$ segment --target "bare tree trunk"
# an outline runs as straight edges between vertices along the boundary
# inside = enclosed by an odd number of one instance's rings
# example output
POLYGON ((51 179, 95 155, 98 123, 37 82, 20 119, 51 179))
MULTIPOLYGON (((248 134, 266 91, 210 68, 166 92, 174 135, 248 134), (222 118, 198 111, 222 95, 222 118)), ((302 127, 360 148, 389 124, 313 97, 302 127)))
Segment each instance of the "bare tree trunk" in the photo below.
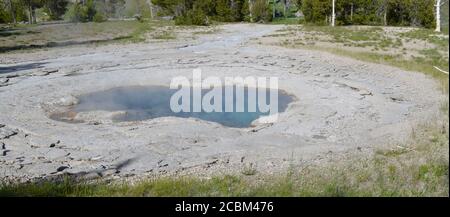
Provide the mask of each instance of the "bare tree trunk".
POLYGON ((149 5, 150 15, 151 19, 155 18, 154 17, 153 8, 153 4, 151 0, 147 0, 147 4, 149 5))
POLYGON ((272 9, 273 14, 271 15, 273 15, 273 19, 275 19, 276 13, 276 7, 275 9, 276 4, 276 0, 272 0, 273 2, 272 8, 273 10, 272 9))
POLYGON ((12 2, 12 0, 8 0, 10 12, 13 19, 13 24, 15 25, 17 23, 16 18, 14 6, 12 2))
POLYGON ((441 0, 436 0, 436 6, 435 4, 436 10, 436 27, 435 31, 438 32, 442 31, 441 30, 441 19, 440 21, 441 17, 440 14, 441 0))
POLYGON ((287 18, 287 0, 284 0, 284 11, 283 14, 284 12, 284 17, 287 18))
POLYGON ((33 24, 33 19, 32 12, 33 14, 32 9, 33 11, 31 4, 32 3, 29 3, 28 8, 28 13, 29 11, 28 16, 28 22, 29 24, 33 24))
POLYGON ((36 11, 34 7, 32 7, 32 24, 33 24, 37 23, 36 16, 36 11))
POLYGON ((334 28, 335 24, 335 17, 336 19, 335 14, 335 0, 332 0, 332 11, 331 26, 333 26, 334 28))
POLYGON ((252 0, 248 0, 249 14, 250 18, 250 22, 253 22, 253 13, 252 15, 253 5, 252 0))
POLYGON ((384 11, 383 19, 384 25, 385 26, 387 26, 387 15, 388 9, 386 4, 384 11))
POLYGON ((355 4, 351 3, 351 9, 350 20, 353 21, 353 15, 354 5, 355 4))

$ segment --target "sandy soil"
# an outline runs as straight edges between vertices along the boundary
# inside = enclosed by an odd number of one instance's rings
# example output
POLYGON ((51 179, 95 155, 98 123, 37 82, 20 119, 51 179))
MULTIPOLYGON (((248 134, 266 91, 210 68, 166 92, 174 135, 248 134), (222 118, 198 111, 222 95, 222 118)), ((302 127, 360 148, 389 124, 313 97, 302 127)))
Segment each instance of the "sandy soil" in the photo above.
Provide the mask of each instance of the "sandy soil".
POLYGON ((391 67, 367 63, 320 52, 276 47, 259 44, 250 39, 272 34, 284 26, 248 24, 221 25, 221 31, 191 39, 180 38, 170 42, 112 45, 97 47, 70 47, 23 53, 2 54, 0 74, 0 179, 25 181, 33 178, 54 176, 65 172, 93 178, 103 176, 120 177, 158 175, 177 172, 194 174, 198 176, 214 173, 237 173, 250 164, 258 171, 266 173, 283 170, 291 165, 302 164, 345 153, 368 153, 387 144, 401 143, 407 140, 412 129, 419 123, 437 116, 443 96, 433 79, 419 73, 407 72, 391 67), (227 128, 215 123, 192 119, 162 118, 147 121, 114 123, 110 120, 111 113, 101 111, 73 114, 87 122, 75 124, 52 120, 48 116, 76 102, 76 96, 95 91, 130 85, 169 85, 171 78, 182 75, 191 77, 193 68, 201 68, 204 76, 279 76, 279 87, 297 98, 273 125, 244 129, 227 128))

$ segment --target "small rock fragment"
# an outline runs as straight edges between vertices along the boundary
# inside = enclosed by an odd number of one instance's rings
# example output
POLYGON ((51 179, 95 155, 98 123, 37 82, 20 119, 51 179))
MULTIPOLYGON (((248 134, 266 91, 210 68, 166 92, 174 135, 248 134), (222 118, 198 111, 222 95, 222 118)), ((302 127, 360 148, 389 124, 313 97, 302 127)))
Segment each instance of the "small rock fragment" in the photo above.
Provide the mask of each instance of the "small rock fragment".
POLYGON ((110 168, 112 169, 108 169, 100 173, 102 174, 100 174, 102 177, 107 176, 108 176, 120 173, 120 171, 114 168, 110 168))
POLYGON ((60 172, 65 171, 63 170, 70 168, 66 166, 61 166, 57 168, 57 172, 60 172))
POLYGON ((94 172, 90 172, 92 173, 87 173, 83 175, 83 179, 88 180, 97 179, 102 177, 102 174, 100 173, 94 172))
POLYGON ((77 102, 79 102, 77 98, 73 96, 68 96, 61 98, 57 101, 56 100, 56 104, 60 105, 61 106, 71 106, 77 104, 79 103, 77 102))
POLYGON ((10 150, 3 150, 2 152, 2 156, 6 156, 9 151, 10 150))
POLYGON ((60 143, 60 140, 55 141, 57 142, 51 143, 49 147, 51 148, 56 147, 56 145, 60 143))

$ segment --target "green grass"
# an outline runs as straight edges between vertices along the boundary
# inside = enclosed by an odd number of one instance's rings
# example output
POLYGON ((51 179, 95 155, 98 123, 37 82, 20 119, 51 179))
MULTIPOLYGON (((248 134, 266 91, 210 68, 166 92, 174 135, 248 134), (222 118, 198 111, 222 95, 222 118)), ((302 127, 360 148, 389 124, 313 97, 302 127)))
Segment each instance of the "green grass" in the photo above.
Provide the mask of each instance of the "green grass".
POLYGON ((383 37, 380 34, 381 31, 384 31, 379 27, 374 27, 362 28, 355 30, 346 27, 336 26, 338 27, 324 26, 318 26, 304 25, 302 30, 310 32, 317 32, 323 34, 329 35, 333 37, 335 41, 339 42, 343 42, 348 41, 348 42, 369 41, 376 41, 383 37))
POLYGON ((358 27, 360 28, 343 27, 339 26, 335 27, 325 26, 310 26, 306 25, 303 29, 305 31, 318 33, 323 35, 327 35, 331 37, 331 39, 326 41, 333 43, 342 43, 346 46, 353 47, 373 47, 377 49, 395 48, 403 45, 401 40, 394 40, 391 38, 384 36, 382 27, 358 27))
POLYGON ((448 48, 449 42, 448 44, 448 39, 444 38, 445 35, 448 37, 448 34, 443 34, 438 34, 432 30, 428 29, 418 29, 414 30, 399 34, 400 36, 409 39, 413 39, 426 41, 437 46, 439 50, 447 50, 448 48))
POLYGON ((134 43, 146 41, 145 40, 144 34, 150 31, 154 30, 154 28, 151 24, 146 22, 142 23, 140 22, 136 22, 136 27, 134 31, 130 34, 128 36, 124 41, 126 41, 134 43))
POLYGON ((174 32, 169 31, 165 30, 167 31, 163 31, 158 33, 153 36, 154 39, 163 40, 169 40, 174 39, 176 38, 173 33, 174 32))
POLYGON ((276 18, 269 23, 271 24, 277 24, 292 25, 296 25, 300 24, 300 19, 298 18, 276 18))
POLYGON ((133 196, 137 197, 180 196, 273 196, 281 197, 292 196, 330 196, 334 197, 351 196, 449 196, 449 161, 448 126, 448 121, 444 125, 433 122, 419 128, 407 146, 396 146, 378 150, 372 155, 365 157, 349 156, 344 159, 337 160, 318 166, 290 166, 284 175, 275 175, 255 174, 254 169, 243 168, 243 174, 231 175, 221 175, 206 179, 189 176, 156 178, 152 178, 130 183, 124 181, 109 183, 104 181, 86 182, 76 182, 67 177, 59 182, 48 182, 0 185, 0 196, 96 196, 133 196), (251 174, 245 173, 251 170, 251 174))

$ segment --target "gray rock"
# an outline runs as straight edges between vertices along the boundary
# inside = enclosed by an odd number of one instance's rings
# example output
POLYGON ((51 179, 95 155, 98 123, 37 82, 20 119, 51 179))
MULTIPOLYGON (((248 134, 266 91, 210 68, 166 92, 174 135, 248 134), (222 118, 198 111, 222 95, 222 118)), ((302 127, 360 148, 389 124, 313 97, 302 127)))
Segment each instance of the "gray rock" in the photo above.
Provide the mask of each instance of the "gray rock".
POLYGON ((57 142, 51 143, 49 147, 51 148, 56 147, 56 145, 60 143, 60 140, 55 141, 57 142))
POLYGON ((0 84, 4 84, 8 83, 9 79, 10 78, 0 78, 0 84))
POLYGON ((8 152, 11 152, 8 150, 3 150, 2 152, 2 156, 6 156, 8 152))
POLYGON ((4 127, 0 128, 0 139, 7 139, 11 137, 12 136, 16 135, 18 132, 18 130, 16 129, 12 129, 7 127, 4 127))
POLYGON ((58 105, 61 106, 72 106, 78 103, 78 99, 76 97, 72 96, 69 96, 61 98, 59 100, 54 103, 58 105))
POLYGON ((101 176, 108 176, 120 173, 120 171, 114 168, 110 168, 112 169, 108 169, 106 170, 101 172, 101 176))
POLYGON ((97 179, 102 177, 102 174, 95 172, 90 172, 92 173, 87 173, 83 175, 82 175, 81 179, 82 177, 82 180, 88 180, 97 179))
POLYGON ((50 138, 41 136, 34 136, 30 138, 30 143, 32 147, 39 148, 56 147, 56 145, 60 143, 60 141, 55 139, 50 138))

